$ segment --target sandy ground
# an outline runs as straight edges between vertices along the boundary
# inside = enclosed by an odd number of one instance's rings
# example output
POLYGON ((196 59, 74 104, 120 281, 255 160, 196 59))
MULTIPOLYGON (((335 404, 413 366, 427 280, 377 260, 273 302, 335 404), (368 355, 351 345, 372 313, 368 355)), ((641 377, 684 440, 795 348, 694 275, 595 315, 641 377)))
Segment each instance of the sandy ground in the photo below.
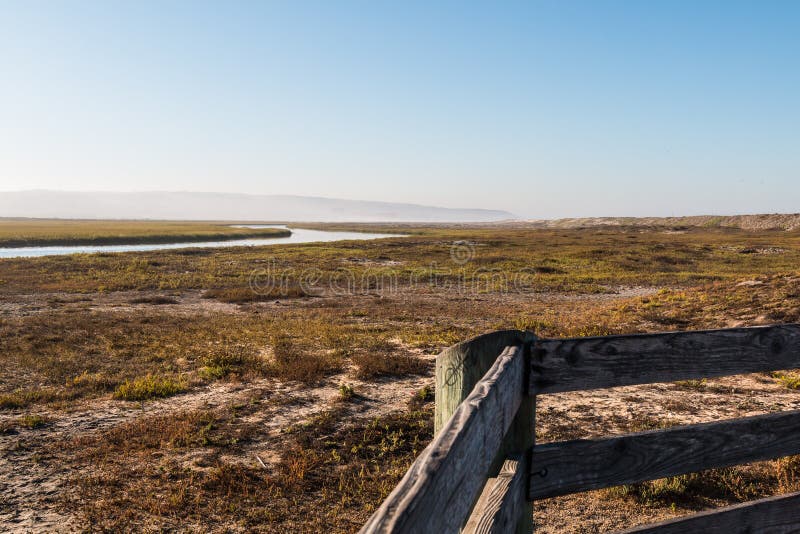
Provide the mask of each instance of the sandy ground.
MULTIPOLYGON (((92 401, 70 412, 40 412, 51 420, 46 427, 34 430, 21 429, 10 435, 0 435, 0 532, 78 532, 83 527, 76 518, 64 513, 57 500, 58 496, 69 489, 69 480, 80 474, 66 467, 60 468, 40 463, 37 458, 42 446, 105 430, 140 417, 196 409, 210 409, 267 396, 283 395, 284 401, 251 415, 248 422, 266 426, 265 439, 249 447, 246 453, 237 457, 236 461, 265 464, 267 470, 278 460, 274 451, 282 449, 277 444, 282 438, 282 429, 304 422, 331 407, 339 398, 338 385, 343 382, 346 375, 330 376, 320 387, 302 388, 278 383, 271 379, 242 383, 217 383, 196 391, 161 400, 144 403, 133 403, 108 399, 92 401)), ((348 378, 347 382, 359 393, 357 401, 348 404, 352 421, 374 418, 403 408, 413 393, 426 385, 432 385, 432 376, 416 376, 407 378, 364 382, 348 378)), ((0 415, 0 422, 18 417, 19 412, 7 411, 0 415)), ((191 455, 202 455, 204 451, 195 449, 191 455)))

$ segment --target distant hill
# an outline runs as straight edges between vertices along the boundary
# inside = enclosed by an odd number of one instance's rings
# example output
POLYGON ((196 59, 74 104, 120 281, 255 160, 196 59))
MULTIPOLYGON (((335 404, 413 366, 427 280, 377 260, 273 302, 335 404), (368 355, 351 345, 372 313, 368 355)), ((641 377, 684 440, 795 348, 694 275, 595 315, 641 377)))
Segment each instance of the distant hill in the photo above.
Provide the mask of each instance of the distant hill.
POLYGON ((261 195, 177 192, 138 192, 126 193, 104 192, 37 191, 0 192, 0 217, 66 218, 77 219, 130 219, 197 220, 275 221, 339 222, 487 222, 515 219, 515 215, 504 211, 477 209, 457 209, 408 204, 281 195, 261 195))
POLYGON ((705 216, 665 217, 612 217, 574 218, 550 220, 524 220, 509 222, 509 225, 520 227, 545 228, 569 228, 617 226, 666 227, 674 228, 685 227, 704 227, 708 228, 719 227, 739 228, 747 230, 800 230, 800 214, 755 214, 757 215, 705 216))

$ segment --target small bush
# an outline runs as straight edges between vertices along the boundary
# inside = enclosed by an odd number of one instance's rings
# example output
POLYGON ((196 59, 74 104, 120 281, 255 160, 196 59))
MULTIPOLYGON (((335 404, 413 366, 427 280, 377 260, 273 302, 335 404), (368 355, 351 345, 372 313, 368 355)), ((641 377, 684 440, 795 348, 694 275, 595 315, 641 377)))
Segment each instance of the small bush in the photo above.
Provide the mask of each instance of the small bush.
POLYGON ((206 356, 201 360, 203 365, 200 371, 202 377, 209 380, 218 379, 234 374, 242 375, 248 372, 256 374, 262 374, 265 370, 265 363, 259 355, 255 353, 255 350, 240 346, 217 350, 206 356))
POLYGON ((49 421, 47 418, 37 415, 26 415, 18 419, 18 423, 19 425, 29 429, 35 429, 43 427, 49 421))
POLYGON ((789 389, 795 390, 800 389, 800 374, 793 372, 775 372, 772 376, 782 385, 789 389))
POLYGON ((426 385, 421 388, 413 395, 408 404, 409 409, 414 410, 418 410, 423 408, 427 404, 434 401, 435 395, 434 389, 430 386, 426 385))
POLYGON ((30 402, 19 393, 12 393, 10 394, 6 394, 0 395, 0 408, 5 409, 11 409, 20 408, 25 406, 30 402))
POLYGON ((123 400, 136 401, 167 397, 180 393, 186 390, 186 386, 184 382, 173 377, 160 377, 152 375, 145 375, 147 376, 137 378, 131 381, 127 381, 117 387, 114 394, 115 398, 123 400))
POLYGON ((792 456, 779 459, 774 462, 775 474, 781 493, 786 493, 795 492, 800 486, 800 456, 792 456))
POLYGON ((338 389, 341 400, 347 400, 351 399, 355 395, 354 388, 350 385, 342 383, 344 384, 340 384, 338 389))
POLYGON ((415 397, 418 401, 423 402, 429 402, 434 400, 434 393, 433 389, 429 386, 424 386, 416 392, 415 397))

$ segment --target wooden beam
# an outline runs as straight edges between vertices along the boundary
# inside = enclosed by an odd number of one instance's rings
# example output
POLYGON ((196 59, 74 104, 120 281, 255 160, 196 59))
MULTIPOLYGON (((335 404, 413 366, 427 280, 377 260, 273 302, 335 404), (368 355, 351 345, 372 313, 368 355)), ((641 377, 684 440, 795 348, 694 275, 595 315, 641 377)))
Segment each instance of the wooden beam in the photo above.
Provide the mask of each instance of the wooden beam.
MULTIPOLYGON (((469 395, 477 384, 494 364, 500 354, 509 346, 518 346, 528 343, 532 344, 536 338, 532 333, 519 330, 504 330, 484 334, 450 347, 437 356, 435 372, 436 381, 435 404, 434 435, 438 434, 464 399, 469 395)), ((504 460, 505 456, 499 461, 498 470, 504 460)))
POLYGON ((525 362, 522 347, 507 347, 467 398, 461 403, 433 441, 416 460, 399 484, 361 530, 362 534, 390 533, 397 534, 437 534, 458 533, 466 522, 471 509, 489 476, 489 469, 522 402, 524 389, 525 362))
POLYGON ((567 441, 536 446, 533 451, 529 499, 535 500, 584 491, 640 482, 709 469, 800 454, 800 410, 708 423, 599 439, 567 441))
MULTIPOLYGON (((474 387, 483 377, 506 347, 520 345, 525 347, 526 362, 529 358, 530 348, 537 337, 531 332, 516 330, 505 330, 485 334, 453 346, 443 351, 436 359, 435 418, 434 435, 438 434, 461 403, 470 394, 474 387)), ((523 401, 498 453, 489 470, 488 477, 497 476, 507 458, 514 455, 528 454, 534 445, 535 429, 535 397, 528 397, 523 401)), ((533 534, 533 511, 531 503, 527 503, 520 512, 520 517, 526 519, 519 522, 516 534, 533 534)))
POLYGON ((506 460, 500 472, 496 478, 489 479, 481 495, 463 532, 465 534, 503 534, 514 532, 522 514, 528 511, 528 502, 526 498, 526 489, 528 478, 528 466, 524 456, 516 456, 515 458, 506 460))
POLYGON ((531 358, 530 391, 532 395, 660 382, 664 382, 795 368, 800 367, 800 324, 776 326, 652 334, 565 339, 537 340, 531 358))
POLYGON ((784 534, 800 532, 800 492, 787 495, 773 497, 700 513, 659 523, 634 528, 623 531, 617 534, 684 534, 688 532, 701 532, 705 534, 732 534, 739 533, 784 534))

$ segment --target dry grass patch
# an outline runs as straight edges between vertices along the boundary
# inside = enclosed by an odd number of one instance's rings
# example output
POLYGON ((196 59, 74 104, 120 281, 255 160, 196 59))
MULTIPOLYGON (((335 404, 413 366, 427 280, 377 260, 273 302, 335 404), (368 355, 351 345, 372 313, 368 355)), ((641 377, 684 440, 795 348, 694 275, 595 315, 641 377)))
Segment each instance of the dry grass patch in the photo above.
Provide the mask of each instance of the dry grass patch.
POLYGON ((778 460, 704 471, 637 484, 620 486, 599 491, 602 498, 627 500, 650 507, 668 507, 674 509, 698 510, 711 507, 748 501, 778 494, 797 491, 800 487, 800 460, 796 457, 789 457, 778 460))
POLYGON ((159 529, 217 530, 238 529, 250 532, 354 532, 393 487, 432 435, 432 412, 428 409, 399 412, 371 421, 343 425, 348 413, 340 410, 327 411, 307 423, 288 429, 278 464, 264 470, 253 457, 233 461, 230 456, 258 438, 258 427, 242 423, 242 413, 227 410, 182 412, 168 417, 151 417, 117 427, 98 436, 80 438, 68 444, 68 452, 89 469, 75 479, 76 491, 65 497, 64 508, 77 511, 93 530, 116 531, 159 529), (190 450, 195 461, 191 465, 181 460, 190 450))
POLYGON ((16 409, 23 408, 35 403, 53 401, 64 397, 55 391, 47 389, 30 389, 28 390, 18 390, 10 393, 0 394, 0 409, 16 409))
POLYGON ((343 358, 334 352, 317 350, 302 341, 288 334, 279 332, 273 336, 271 341, 272 353, 272 360, 267 367, 268 371, 271 375, 284 380, 301 382, 307 384, 313 384, 325 377, 342 371, 344 364, 343 358))
POLYGON ((241 377, 246 375, 261 376, 267 372, 267 364, 254 347, 240 346, 232 346, 228 347, 216 347, 200 360, 203 365, 200 369, 200 375, 207 379, 218 379, 234 375, 241 377))
POLYGON ((391 342, 380 340, 374 340, 369 346, 354 353, 351 358, 357 368, 356 377, 363 380, 375 378, 381 376, 396 376, 417 375, 426 373, 430 366, 428 362, 416 356, 404 352, 391 342))
POLYGON ((255 289, 248 287, 242 287, 211 289, 207 290, 203 293, 203 298, 218 300, 222 302, 236 304, 241 304, 257 302, 272 301, 279 299, 289 299, 300 298, 308 296, 300 286, 296 285, 285 287, 279 286, 260 289, 255 289))

